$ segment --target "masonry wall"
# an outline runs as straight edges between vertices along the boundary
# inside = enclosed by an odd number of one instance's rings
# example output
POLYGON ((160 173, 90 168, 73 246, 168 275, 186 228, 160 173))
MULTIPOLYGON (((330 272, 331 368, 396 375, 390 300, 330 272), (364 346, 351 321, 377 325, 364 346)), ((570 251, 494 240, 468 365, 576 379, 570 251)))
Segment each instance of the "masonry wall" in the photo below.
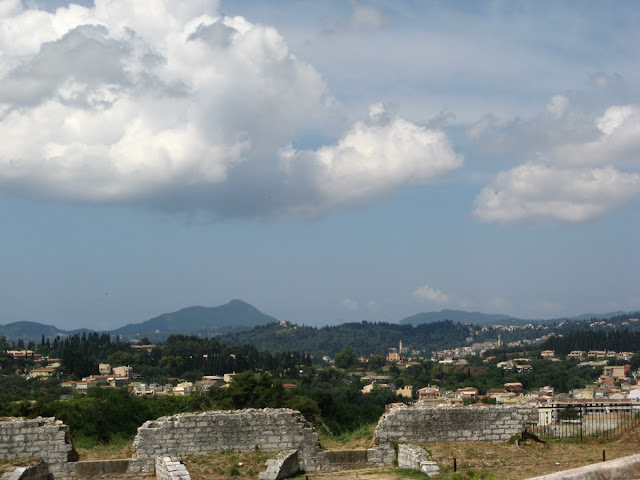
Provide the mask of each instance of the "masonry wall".
POLYGON ((314 456, 318 447, 318 439, 317 434, 300 413, 289 409, 248 409, 235 411, 217 411, 198 413, 188 413, 166 417, 146 422, 139 428, 134 444, 137 459, 144 463, 153 464, 157 456, 179 457, 228 449, 244 451, 252 451, 257 448, 264 451, 299 450, 301 467, 305 469, 305 463, 314 456))
POLYGON ((398 467, 420 471, 431 477, 439 474, 440 469, 436 462, 432 461, 427 451, 424 449, 416 445, 404 444, 398 444, 398 457, 397 459, 398 467))
POLYGON ((54 471, 69 461, 77 461, 77 455, 70 438, 68 426, 52 417, 47 418, 39 417, 35 419, 13 418, 0 418, 0 459, 6 459, 11 460, 32 457, 41 458, 48 463, 50 470, 54 471))
POLYGON ((155 461, 156 475, 156 480, 190 480, 190 475, 185 465, 181 461, 173 459, 169 457, 157 457, 155 461))
POLYGON ((392 442, 401 443, 422 443, 456 441, 470 441, 503 442, 509 440, 512 436, 521 434, 527 425, 538 422, 538 415, 536 406, 488 406, 486 407, 428 407, 394 408, 380 419, 375 432, 375 442, 381 449, 388 449, 392 442))

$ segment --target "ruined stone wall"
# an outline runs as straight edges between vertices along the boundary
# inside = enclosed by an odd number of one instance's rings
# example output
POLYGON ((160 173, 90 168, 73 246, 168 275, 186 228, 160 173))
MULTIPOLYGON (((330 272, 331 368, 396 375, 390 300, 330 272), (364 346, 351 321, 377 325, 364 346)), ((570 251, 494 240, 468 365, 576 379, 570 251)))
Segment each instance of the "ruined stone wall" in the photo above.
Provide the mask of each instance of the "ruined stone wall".
POLYGON ((306 461, 314 456, 318 445, 317 434, 300 413, 289 409, 248 409, 235 411, 215 411, 200 413, 189 413, 159 418, 154 421, 145 422, 139 429, 134 444, 136 456, 139 461, 153 464, 157 456, 181 457, 194 454, 202 454, 214 451, 229 450, 252 451, 257 448, 264 451, 299 450, 301 466, 304 468, 306 461))
POLYGON ((69 461, 77 460, 77 455, 70 438, 68 426, 52 417, 47 418, 39 417, 35 419, 13 418, 0 418, 0 459, 11 460, 32 457, 40 458, 46 461, 52 471, 69 461))
POLYGON ((185 465, 181 461, 173 459, 169 457, 157 457, 155 461, 156 475, 156 480, 190 480, 191 478, 189 473, 185 465))
POLYGON ((399 444, 398 449, 398 457, 397 459, 398 467, 408 469, 420 471, 431 477, 439 474, 440 469, 436 462, 432 461, 427 451, 424 449, 416 445, 404 444, 399 444))
POLYGON ((424 443, 454 441, 470 441, 503 442, 515 435, 521 434, 528 424, 537 423, 538 415, 536 406, 499 406, 473 407, 428 407, 394 408, 380 419, 375 432, 375 442, 383 449, 388 449, 392 442, 401 443, 424 443))

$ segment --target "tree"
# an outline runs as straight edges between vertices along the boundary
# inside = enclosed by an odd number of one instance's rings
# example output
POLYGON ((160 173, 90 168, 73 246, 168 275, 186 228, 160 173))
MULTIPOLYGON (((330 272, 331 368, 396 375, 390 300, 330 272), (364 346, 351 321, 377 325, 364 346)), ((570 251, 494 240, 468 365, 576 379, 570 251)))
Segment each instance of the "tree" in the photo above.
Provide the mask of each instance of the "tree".
POLYGON ((185 363, 183 358, 174 355, 170 356, 162 357, 159 362, 158 365, 162 368, 168 371, 171 375, 175 376, 179 376, 183 372, 185 363))
POLYGON ((368 363, 370 369, 377 370, 383 368, 386 363, 386 359, 385 359, 384 355, 380 354, 381 353, 377 353, 369 356, 368 363))
POLYGON ((357 358, 354 352, 347 346, 343 348, 341 352, 338 353, 335 357, 335 366, 339 368, 348 368, 352 366, 357 362, 357 358))
POLYGON ((114 367, 119 366, 124 366, 136 364, 138 360, 135 354, 123 351, 119 351, 112 354, 107 357, 107 363, 114 367))

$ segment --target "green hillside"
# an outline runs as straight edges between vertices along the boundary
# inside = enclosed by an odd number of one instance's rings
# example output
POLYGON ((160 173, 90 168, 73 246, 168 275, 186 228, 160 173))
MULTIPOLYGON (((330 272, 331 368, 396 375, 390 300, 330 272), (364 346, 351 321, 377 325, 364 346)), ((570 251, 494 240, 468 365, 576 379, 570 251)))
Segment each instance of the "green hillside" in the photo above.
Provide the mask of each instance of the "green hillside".
POLYGON ((207 307, 197 306, 189 307, 170 313, 166 313, 141 323, 130 324, 112 331, 111 333, 125 336, 165 334, 178 333, 186 334, 199 332, 204 333, 214 333, 240 329, 244 329, 279 321, 275 318, 265 314, 247 303, 240 300, 233 300, 228 303, 217 307, 207 307))
POLYGON ((238 332, 225 335, 219 339, 224 343, 230 345, 240 345, 249 344, 255 346, 258 350, 279 351, 297 351, 309 354, 317 358, 326 355, 333 356, 347 346, 351 347, 357 354, 367 356, 374 353, 386 353, 388 348, 397 347, 402 340, 404 348, 420 350, 433 350, 458 346, 465 343, 465 339, 469 336, 469 328, 454 322, 446 321, 415 326, 373 322, 349 323, 321 328, 304 326, 271 324, 248 331, 238 332))
POLYGON ((486 324, 500 324, 507 323, 516 324, 524 322, 530 322, 530 320, 524 320, 506 315, 496 314, 486 314, 478 312, 469 312, 457 310, 444 309, 438 312, 427 312, 421 313, 402 319, 399 324, 407 324, 416 325, 443 321, 448 320, 463 323, 486 324))

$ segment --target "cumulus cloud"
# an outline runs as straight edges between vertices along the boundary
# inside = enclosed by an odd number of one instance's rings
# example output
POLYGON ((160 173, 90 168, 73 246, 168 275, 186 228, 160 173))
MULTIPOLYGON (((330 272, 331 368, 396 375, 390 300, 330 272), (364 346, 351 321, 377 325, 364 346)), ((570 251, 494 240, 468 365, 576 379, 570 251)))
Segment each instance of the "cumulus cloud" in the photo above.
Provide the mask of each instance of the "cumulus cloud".
POLYGON ((611 167, 601 168, 560 168, 543 164, 524 164, 505 172, 501 172, 490 186, 484 188, 476 198, 474 208, 475 215, 482 221, 503 223, 518 220, 551 218, 571 222, 581 222, 597 217, 622 205, 634 195, 640 193, 640 173, 623 173, 611 167))
POLYGON ((443 132, 380 114, 373 120, 358 122, 334 143, 313 151, 291 149, 300 131, 316 131, 321 137, 331 130, 335 103, 320 73, 295 57, 275 28, 252 23, 243 18, 219 16, 215 1, 176 2, 97 0, 92 8, 74 5, 51 12, 24 8, 20 0, 6 0, 0 9, 0 185, 0 189, 22 195, 59 200, 138 204, 173 210, 204 210, 221 217, 239 216, 318 215, 333 207, 364 204, 404 183, 426 181, 461 165, 443 132), (363 144, 381 134, 372 147, 363 144))
MULTIPOLYGON (((487 116, 468 129, 467 133, 470 139, 478 142, 488 151, 506 153, 521 163, 517 166, 501 171, 492 182, 479 193, 474 202, 474 214, 480 221, 503 223, 524 220, 540 220, 549 218, 569 222, 584 222, 605 214, 621 207, 640 191, 640 104, 609 105, 597 112, 591 112, 578 102, 565 95, 555 95, 548 103, 543 113, 529 120, 513 120, 501 126, 495 117, 487 116)), ((608 88, 611 84, 605 76, 599 75, 593 82, 596 87, 608 88)))
POLYGON ((439 289, 432 288, 427 284, 419 287, 413 292, 413 296, 418 299, 440 304, 445 304, 450 301, 449 296, 439 289))
POLYGON ((594 123, 598 130, 589 141, 578 143, 568 143, 555 147, 549 157, 557 163, 566 163, 576 165, 599 165, 606 163, 637 168, 640 167, 640 105, 631 104, 610 106, 601 116, 595 118, 594 123))
POLYGON ((420 183, 446 175, 463 165, 463 158, 455 153, 447 137, 442 131, 425 128, 391 115, 382 104, 375 104, 370 109, 368 122, 358 122, 335 144, 323 147, 314 151, 289 148, 281 152, 282 165, 289 177, 302 185, 312 186, 316 201, 311 205, 300 205, 301 208, 331 208, 337 206, 358 204, 363 200, 388 194, 395 188, 403 184, 420 183))
POLYGON ((349 298, 345 298, 343 302, 343 306, 349 310, 353 311, 357 311, 359 309, 359 305, 358 301, 349 298))

